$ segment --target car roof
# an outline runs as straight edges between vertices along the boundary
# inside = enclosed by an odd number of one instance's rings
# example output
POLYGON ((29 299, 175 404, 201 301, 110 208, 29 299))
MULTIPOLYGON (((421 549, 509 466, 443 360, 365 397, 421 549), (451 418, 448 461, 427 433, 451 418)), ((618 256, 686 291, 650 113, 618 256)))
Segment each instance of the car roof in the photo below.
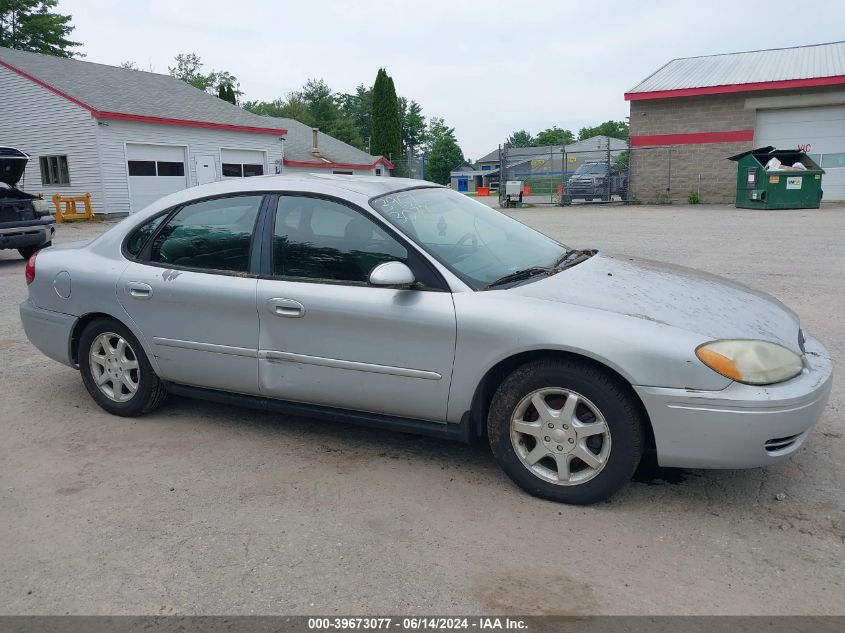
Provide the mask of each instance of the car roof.
POLYGON ((246 178, 230 178, 188 188, 160 198, 131 216, 142 220, 170 207, 203 198, 251 192, 295 192, 334 195, 341 197, 354 195, 371 198, 394 192, 417 187, 445 188, 438 184, 426 181, 405 178, 325 174, 315 173, 297 173, 293 174, 257 176, 246 178))
POLYGON ((414 187, 441 187, 441 185, 427 181, 405 178, 378 176, 365 176, 315 173, 296 173, 298 174, 270 175, 250 178, 253 184, 259 180, 269 189, 297 189, 299 185, 306 190, 310 187, 331 186, 371 197, 414 187))

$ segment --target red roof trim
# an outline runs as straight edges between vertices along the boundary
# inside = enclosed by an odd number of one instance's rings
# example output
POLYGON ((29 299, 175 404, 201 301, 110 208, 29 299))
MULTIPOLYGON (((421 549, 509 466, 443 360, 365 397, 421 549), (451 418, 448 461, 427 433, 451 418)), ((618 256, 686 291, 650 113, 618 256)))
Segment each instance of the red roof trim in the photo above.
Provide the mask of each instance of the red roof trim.
POLYGON ((0 60, 0 65, 48 90, 61 97, 93 113, 95 112, 94 108, 83 102, 53 87, 41 80, 13 66, 2 60, 0 60))
POLYGON ((383 157, 379 157, 376 161, 371 164, 359 164, 345 163, 325 162, 299 161, 284 159, 284 165, 300 167, 321 168, 334 168, 357 169, 370 169, 374 168, 380 163, 385 165, 390 169, 394 169, 394 164, 390 161, 383 157))
POLYGON ((754 129, 741 130, 676 134, 641 135, 629 137, 631 146, 658 146, 713 143, 746 142, 753 141, 754 129))
POLYGON ((120 120, 167 125, 208 128, 267 134, 285 135, 289 132, 285 129, 263 128, 251 126, 237 125, 160 117, 110 112, 92 111, 93 116, 103 119, 120 120))
POLYGON ((83 102, 63 92, 41 80, 11 65, 4 61, 0 60, 0 65, 65 99, 89 111, 93 117, 102 119, 125 120, 148 123, 230 130, 234 131, 284 135, 289 132, 285 129, 278 129, 226 124, 178 119, 111 112, 102 112, 83 102))
POLYGON ((770 90, 837 85, 845 84, 845 75, 804 79, 798 79, 713 86, 644 92, 630 93, 624 93, 624 99, 630 101, 652 99, 657 99, 733 93, 770 90))

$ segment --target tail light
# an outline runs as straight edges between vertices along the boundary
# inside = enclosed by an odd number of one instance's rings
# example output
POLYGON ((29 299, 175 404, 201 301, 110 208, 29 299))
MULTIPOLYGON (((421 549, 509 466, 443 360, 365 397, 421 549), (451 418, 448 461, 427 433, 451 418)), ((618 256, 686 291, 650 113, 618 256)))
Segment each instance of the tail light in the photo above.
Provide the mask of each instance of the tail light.
POLYGON ((37 252, 31 255, 26 264, 25 269, 25 277, 27 285, 31 284, 35 278, 35 272, 36 258, 38 254, 37 252))

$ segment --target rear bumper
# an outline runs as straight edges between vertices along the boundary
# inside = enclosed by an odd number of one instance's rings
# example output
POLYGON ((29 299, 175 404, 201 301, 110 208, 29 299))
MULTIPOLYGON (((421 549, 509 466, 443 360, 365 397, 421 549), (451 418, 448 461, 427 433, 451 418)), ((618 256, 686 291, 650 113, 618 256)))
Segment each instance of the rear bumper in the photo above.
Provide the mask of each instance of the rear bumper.
POLYGON ((731 383, 726 389, 716 392, 701 392, 653 387, 635 387, 649 414, 654 432, 659 465, 666 466, 696 468, 743 468, 763 466, 777 462, 798 450, 824 411, 832 385, 832 364, 827 350, 815 339, 808 337, 806 343, 805 368, 801 374, 786 382, 762 387, 731 383))
POLYGON ((29 299, 19 304, 21 321, 29 341, 44 354, 50 358, 71 367, 75 367, 71 353, 71 340, 73 329, 78 321, 78 317, 48 310, 34 306, 29 299))
POLYGON ((13 249, 31 246, 39 246, 51 241, 55 232, 55 225, 51 219, 47 223, 43 222, 27 223, 23 222, 3 223, 0 227, 0 249, 13 249))

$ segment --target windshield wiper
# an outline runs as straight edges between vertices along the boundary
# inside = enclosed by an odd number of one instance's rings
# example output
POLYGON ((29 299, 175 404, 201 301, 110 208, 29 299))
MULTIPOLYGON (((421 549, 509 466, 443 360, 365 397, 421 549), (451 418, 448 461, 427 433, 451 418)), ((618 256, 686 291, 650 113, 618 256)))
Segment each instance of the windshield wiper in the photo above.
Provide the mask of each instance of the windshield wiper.
POLYGON ((572 249, 567 251, 553 264, 553 268, 556 268, 562 270, 581 262, 596 254, 597 250, 593 249, 587 250, 582 250, 572 249))
POLYGON ((487 290, 497 286, 528 279, 539 274, 552 275, 559 271, 554 268, 532 267, 510 273, 491 282, 485 285, 481 290, 487 290))

